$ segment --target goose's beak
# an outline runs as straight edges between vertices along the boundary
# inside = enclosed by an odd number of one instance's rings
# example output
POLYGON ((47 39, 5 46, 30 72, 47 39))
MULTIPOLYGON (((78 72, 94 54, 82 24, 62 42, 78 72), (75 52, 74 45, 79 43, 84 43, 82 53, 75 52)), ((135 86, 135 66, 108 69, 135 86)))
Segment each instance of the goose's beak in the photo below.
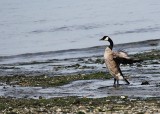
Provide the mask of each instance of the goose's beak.
POLYGON ((101 38, 100 41, 103 41, 103 38, 101 38))

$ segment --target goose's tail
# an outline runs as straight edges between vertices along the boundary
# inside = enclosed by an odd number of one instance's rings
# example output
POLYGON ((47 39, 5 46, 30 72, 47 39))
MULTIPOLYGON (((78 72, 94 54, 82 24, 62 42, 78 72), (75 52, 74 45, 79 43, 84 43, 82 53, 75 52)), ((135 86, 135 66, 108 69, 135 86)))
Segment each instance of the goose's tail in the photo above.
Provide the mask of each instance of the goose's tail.
POLYGON ((120 74, 119 79, 124 81, 129 85, 130 84, 128 80, 122 75, 121 76, 120 74))
POLYGON ((124 80, 129 86, 130 83, 129 82, 125 77, 124 80))

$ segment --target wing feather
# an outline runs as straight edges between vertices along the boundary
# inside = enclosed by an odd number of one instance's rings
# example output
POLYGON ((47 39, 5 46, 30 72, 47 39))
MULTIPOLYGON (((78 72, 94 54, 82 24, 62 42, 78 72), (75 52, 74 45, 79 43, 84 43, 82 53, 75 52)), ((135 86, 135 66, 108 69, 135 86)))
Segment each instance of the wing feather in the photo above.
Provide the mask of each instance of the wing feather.
POLYGON ((122 51, 118 52, 113 52, 113 58, 117 63, 118 64, 132 64, 136 62, 140 62, 143 60, 136 59, 129 57, 127 53, 122 51))

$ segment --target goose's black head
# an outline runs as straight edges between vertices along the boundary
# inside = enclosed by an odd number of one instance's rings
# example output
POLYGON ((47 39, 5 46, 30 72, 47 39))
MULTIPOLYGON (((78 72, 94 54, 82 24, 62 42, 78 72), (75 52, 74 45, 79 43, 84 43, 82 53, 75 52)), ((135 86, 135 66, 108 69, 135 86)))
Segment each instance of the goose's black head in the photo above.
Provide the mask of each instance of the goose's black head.
POLYGON ((112 39, 108 36, 105 36, 99 40, 105 41, 109 41, 110 43, 110 44, 109 48, 112 49, 113 47, 113 43, 112 39))
POLYGON ((108 41, 112 39, 108 36, 104 36, 104 37, 99 40, 101 40, 108 41))

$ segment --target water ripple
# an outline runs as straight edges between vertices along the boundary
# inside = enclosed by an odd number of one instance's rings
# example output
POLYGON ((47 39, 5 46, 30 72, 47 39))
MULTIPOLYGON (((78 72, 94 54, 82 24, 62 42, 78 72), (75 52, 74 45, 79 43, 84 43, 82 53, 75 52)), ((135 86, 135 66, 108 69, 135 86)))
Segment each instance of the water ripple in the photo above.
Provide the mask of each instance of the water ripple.
POLYGON ((141 28, 132 30, 124 31, 118 31, 112 34, 113 35, 127 34, 138 33, 142 33, 151 32, 155 32, 160 31, 160 27, 150 27, 146 28, 141 28))

